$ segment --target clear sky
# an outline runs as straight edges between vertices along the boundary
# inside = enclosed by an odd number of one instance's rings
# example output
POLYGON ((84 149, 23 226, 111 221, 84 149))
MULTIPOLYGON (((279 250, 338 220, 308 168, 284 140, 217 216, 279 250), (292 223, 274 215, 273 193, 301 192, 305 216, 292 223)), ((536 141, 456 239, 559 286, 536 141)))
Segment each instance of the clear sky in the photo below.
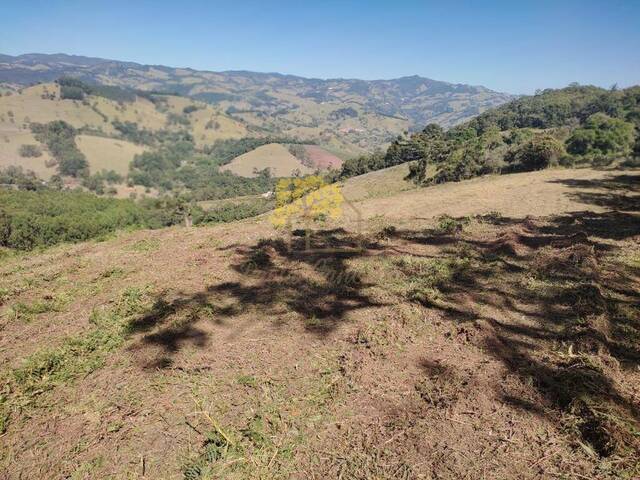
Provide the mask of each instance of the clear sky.
POLYGON ((450 82, 474 84, 512 93, 531 93, 538 88, 561 87, 574 81, 608 87, 615 83, 622 87, 640 83, 640 0, 470 1, 455 0, 441 1, 320 0, 308 1, 245 0, 121 1, 72 0, 58 1, 3 0, 0 16, 0 53, 15 55, 23 53, 68 53, 155 64, 211 70, 246 70, 287 73, 320 78, 346 77, 367 79, 390 78, 415 74, 450 82))

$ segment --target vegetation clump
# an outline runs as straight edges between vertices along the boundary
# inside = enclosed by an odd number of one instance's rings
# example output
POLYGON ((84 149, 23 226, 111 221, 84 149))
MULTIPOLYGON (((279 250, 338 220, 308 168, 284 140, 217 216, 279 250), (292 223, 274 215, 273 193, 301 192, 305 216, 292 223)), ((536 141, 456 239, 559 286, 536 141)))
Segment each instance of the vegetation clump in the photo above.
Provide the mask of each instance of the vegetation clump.
POLYGON ((42 150, 38 145, 32 144, 22 144, 19 149, 19 156, 27 158, 40 157, 42 154, 42 150))
POLYGON ((78 148, 75 142, 75 137, 77 132, 75 128, 66 122, 61 120, 56 120, 46 124, 34 123, 31 124, 31 129, 36 139, 40 142, 47 146, 48 150, 58 163, 58 170, 61 175, 76 177, 87 174, 89 166, 85 156, 78 148))

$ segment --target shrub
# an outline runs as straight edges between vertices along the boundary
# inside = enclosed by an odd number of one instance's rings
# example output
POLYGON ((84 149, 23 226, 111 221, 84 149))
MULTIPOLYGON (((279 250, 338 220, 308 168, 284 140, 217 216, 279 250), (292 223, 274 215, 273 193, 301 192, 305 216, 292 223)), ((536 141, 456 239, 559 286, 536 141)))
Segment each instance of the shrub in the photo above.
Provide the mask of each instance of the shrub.
POLYGON ((83 89, 77 86, 65 85, 60 85, 60 98, 64 100, 64 99, 77 100, 84 100, 84 93, 83 89))
POLYGON ((559 160, 565 153, 563 145, 556 139, 550 135, 546 134, 542 134, 536 136, 522 144, 513 154, 510 158, 511 161, 518 162, 521 168, 526 171, 537 170, 543 169, 553 165, 557 165, 559 160))
POLYGON ((40 147, 36 145, 32 144, 22 144, 19 149, 19 155, 22 157, 39 157, 42 155, 42 151, 40 147))

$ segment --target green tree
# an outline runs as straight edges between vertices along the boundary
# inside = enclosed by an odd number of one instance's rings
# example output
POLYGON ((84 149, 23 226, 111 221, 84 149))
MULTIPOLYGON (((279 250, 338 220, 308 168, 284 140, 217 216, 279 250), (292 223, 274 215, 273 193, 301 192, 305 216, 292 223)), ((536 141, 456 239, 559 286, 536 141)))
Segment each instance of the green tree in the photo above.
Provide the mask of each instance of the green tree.
POLYGON ((549 134, 541 134, 535 136, 521 145, 508 159, 512 162, 518 162, 521 168, 526 171, 539 170, 548 167, 557 163, 559 159, 565 152, 563 144, 549 134))
POLYGON ((588 117, 583 128, 576 129, 567 141, 567 152, 578 155, 597 154, 628 154, 633 144, 634 136, 634 125, 618 118, 612 118, 603 113, 596 113, 588 117))

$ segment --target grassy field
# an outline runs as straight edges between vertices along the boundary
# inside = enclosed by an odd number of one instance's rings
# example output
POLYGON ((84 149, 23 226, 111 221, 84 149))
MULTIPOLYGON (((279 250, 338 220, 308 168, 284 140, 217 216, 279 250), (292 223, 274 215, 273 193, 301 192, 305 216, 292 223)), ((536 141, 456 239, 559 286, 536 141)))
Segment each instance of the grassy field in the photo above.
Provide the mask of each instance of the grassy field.
POLYGON ((164 479, 327 478, 393 479, 402 478, 629 478, 638 477, 640 323, 639 170, 550 170, 481 179, 383 196, 371 177, 348 181, 365 192, 355 206, 364 213, 364 224, 317 224, 311 245, 331 249, 305 253, 300 237, 291 244, 263 218, 211 227, 121 233, 109 239, 21 255, 6 255, 0 264, 0 430, 0 470, 5 478, 160 478, 164 479), (334 249, 356 245, 366 248, 338 253, 334 249))
POLYGON ((4 168, 12 165, 21 166, 26 170, 32 170, 40 177, 45 180, 50 178, 56 171, 55 166, 47 167, 47 162, 51 162, 52 159, 48 152, 43 150, 41 156, 37 157, 20 157, 19 150, 22 144, 35 145, 40 145, 29 131, 17 130, 4 130, 0 129, 0 168, 4 168))
POLYGON ((282 145, 271 143, 273 144, 264 145, 237 157, 230 163, 222 167, 221 170, 228 170, 238 175, 246 177, 255 177, 254 169, 261 170, 265 168, 270 168, 273 177, 283 177, 290 176, 295 170, 299 170, 301 174, 313 173, 314 170, 305 166, 282 145))
POLYGON ((129 165, 136 154, 140 154, 146 150, 144 147, 125 141, 108 138, 85 135, 79 135, 76 139, 77 146, 85 155, 89 161, 90 169, 93 172, 98 172, 102 170, 113 170, 124 176, 128 175, 129 169, 129 165))
POLYGON ((372 172, 348 179, 342 184, 342 191, 345 198, 353 202, 384 196, 385 197, 416 188, 414 183, 406 179, 409 172, 409 168, 408 164, 402 164, 400 165, 372 172))

